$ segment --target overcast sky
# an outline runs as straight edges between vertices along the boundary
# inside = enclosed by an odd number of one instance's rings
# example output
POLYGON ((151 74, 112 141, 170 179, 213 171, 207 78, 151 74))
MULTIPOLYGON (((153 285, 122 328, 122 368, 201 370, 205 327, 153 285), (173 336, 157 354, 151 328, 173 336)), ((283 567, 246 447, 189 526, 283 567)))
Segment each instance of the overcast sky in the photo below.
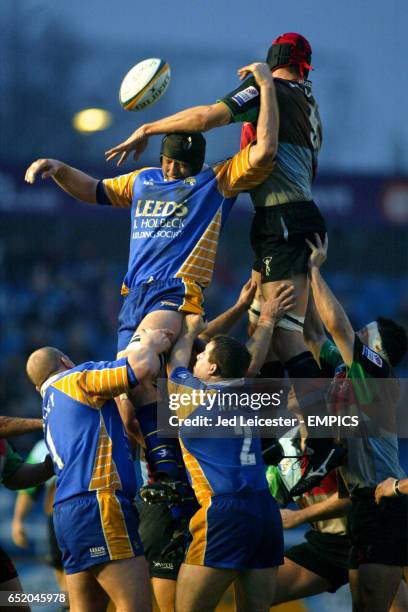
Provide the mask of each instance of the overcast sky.
MULTIPOLYGON (((212 85, 212 75, 223 62, 223 55, 262 59, 273 38, 286 31, 297 31, 305 35, 312 44, 315 71, 311 73, 315 94, 319 102, 325 129, 325 140, 321 158, 323 166, 345 170, 392 171, 408 171, 408 130, 406 116, 408 105, 407 52, 408 0, 287 0, 283 1, 269 0, 153 0, 149 1, 125 0, 16 0, 30 10, 30 23, 35 27, 36 15, 53 14, 98 50, 97 55, 114 53, 119 45, 135 45, 135 62, 154 53, 155 48, 168 50, 168 57, 182 49, 186 59, 193 51, 209 55, 208 72, 201 87, 194 86, 187 92, 191 65, 180 61, 173 68, 173 87, 177 88, 177 75, 180 79, 177 92, 172 92, 175 112, 186 104, 211 102, 231 88, 229 82, 221 92, 219 83, 212 85)), ((1 0, 10 6, 15 0, 1 0)), ((160 108, 158 104, 154 109, 160 117, 160 108)), ((101 64, 104 56, 95 59, 101 64)), ((125 65, 123 73, 131 66, 125 65)))

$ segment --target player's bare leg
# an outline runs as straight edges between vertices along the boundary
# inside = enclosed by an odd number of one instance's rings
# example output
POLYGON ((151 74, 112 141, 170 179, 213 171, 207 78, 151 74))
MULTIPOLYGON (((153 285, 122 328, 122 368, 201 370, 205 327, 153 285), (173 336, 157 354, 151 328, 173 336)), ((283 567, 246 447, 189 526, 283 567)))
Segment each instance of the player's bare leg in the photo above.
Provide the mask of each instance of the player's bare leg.
POLYGON ((395 596, 390 609, 389 612, 406 612, 408 609, 408 586, 404 579, 402 580, 399 587, 396 595, 395 596))
POLYGON ((269 612, 270 607, 275 595, 278 569, 276 566, 272 568, 258 569, 248 570, 241 573, 236 581, 235 586, 236 608, 237 612, 251 612, 256 610, 258 612, 269 612))
MULTIPOLYGON (((307 350, 303 337, 303 331, 301 327, 297 330, 293 329, 287 330, 279 326, 274 330, 273 347, 275 352, 282 363, 295 356, 307 350)), ((296 305, 290 313, 298 317, 304 318, 306 313, 308 299, 309 285, 306 275, 296 275, 290 279, 283 281, 266 282, 262 284, 262 292, 265 299, 274 296, 278 287, 284 282, 293 285, 296 299, 296 305)))
MULTIPOLYGON (((306 346, 303 335, 303 325, 308 303, 309 293, 309 282, 306 275, 294 275, 288 282, 293 285, 296 299, 295 307, 281 319, 274 330, 273 341, 273 347, 279 359, 284 366, 294 387, 295 393, 300 405, 301 412, 305 414, 312 409, 314 414, 320 416, 327 416, 327 409, 324 397, 325 393, 325 384, 321 376, 320 369, 312 354, 306 346)), ((310 456, 308 468, 290 492, 292 496, 301 495, 320 483, 324 476, 343 462, 346 451, 340 446, 335 444, 331 438, 316 438, 308 438, 306 446, 310 456)), ((262 292, 266 299, 274 295, 281 281, 262 283, 262 292)))
POLYGON ((276 591, 272 604, 275 605, 285 602, 312 596, 327 591, 330 587, 328 581, 311 571, 297 564, 291 560, 285 557, 284 561, 284 565, 278 568, 276 591))
POLYGON ((109 600, 108 596, 98 583, 93 574, 90 570, 84 571, 72 574, 67 574, 66 581, 69 597, 70 608, 71 612, 99 612, 105 610, 108 604, 109 600))
POLYGON ((175 612, 213 612, 220 600, 223 594, 236 578, 238 574, 236 570, 218 569, 196 565, 182 564, 178 576, 176 592, 176 601, 175 612))
POLYGON ((170 329, 173 333, 173 341, 175 341, 179 335, 181 330, 184 314, 178 311, 162 310, 156 310, 146 315, 138 326, 136 331, 143 329, 170 329))
POLYGON ((153 590, 156 602, 160 612, 174 612, 175 608, 176 584, 175 580, 153 577, 151 580, 153 590))
POLYGON ((151 612, 152 608, 150 583, 147 564, 144 556, 139 556, 133 558, 114 561, 98 566, 94 566, 91 570, 99 584, 109 596, 115 606, 116 612, 151 612))
MULTIPOLYGON (((115 400, 118 406, 119 411, 126 430, 129 436, 133 451, 137 444, 144 445, 143 435, 135 415, 135 406, 137 402, 137 398, 140 393, 140 389, 136 388, 135 392, 127 397, 125 394, 115 400)), ((174 342, 180 333, 184 314, 178 312, 165 310, 157 310, 146 315, 136 329, 135 333, 143 329, 170 329, 173 333, 174 342)), ((156 395, 154 391, 151 401, 156 401, 156 395)), ((117 358, 120 358, 122 352, 118 352, 117 358)))
POLYGON ((353 601, 353 612, 388 612, 399 587, 403 573, 401 567, 390 566, 381 564, 361 564, 358 570, 349 570, 350 587, 353 601))
MULTIPOLYGON (((257 271, 252 269, 251 274, 251 279, 257 284, 257 288, 255 296, 253 301, 249 309, 249 320, 247 332, 251 337, 256 328, 260 312, 260 301, 263 295, 262 292, 261 273, 257 271)), ((277 362, 278 358, 275 352, 271 342, 265 361, 265 363, 277 362)))

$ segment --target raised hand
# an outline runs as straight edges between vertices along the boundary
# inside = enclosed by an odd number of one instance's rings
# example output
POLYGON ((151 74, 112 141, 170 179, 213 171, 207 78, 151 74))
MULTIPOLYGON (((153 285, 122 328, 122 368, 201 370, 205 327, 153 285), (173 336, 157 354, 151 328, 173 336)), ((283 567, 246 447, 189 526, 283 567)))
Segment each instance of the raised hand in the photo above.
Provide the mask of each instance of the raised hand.
POLYGON ((131 136, 121 143, 113 147, 105 152, 105 157, 106 161, 110 161, 119 156, 117 162, 117 166, 120 166, 126 159, 133 150, 133 158, 136 162, 145 150, 147 146, 149 138, 144 131, 144 126, 141 126, 132 133, 131 136))
POLYGON ((33 184, 40 173, 42 179, 53 177, 60 170, 64 163, 54 159, 38 159, 29 166, 26 171, 25 176, 25 181, 28 183, 33 184))

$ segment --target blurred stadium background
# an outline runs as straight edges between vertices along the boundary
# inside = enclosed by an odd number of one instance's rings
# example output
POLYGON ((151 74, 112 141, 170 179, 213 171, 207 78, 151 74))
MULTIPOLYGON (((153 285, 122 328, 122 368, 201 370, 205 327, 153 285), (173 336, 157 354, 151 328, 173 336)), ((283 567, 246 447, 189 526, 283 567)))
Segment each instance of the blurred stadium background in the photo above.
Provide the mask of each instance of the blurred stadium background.
MULTIPOLYGON (((408 26, 408 15, 404 0, 392 0, 383 6, 345 0, 339 8, 317 0, 310 6, 293 0, 277 7, 266 0, 254 2, 249 16, 245 1, 235 0, 233 11, 226 0, 190 5, 177 0, 170 4, 161 0, 148 7, 126 0, 113 5, 107 0, 48 2, 44 0, 2 0, 0 11, 0 74, 2 94, 0 100, 0 414, 38 417, 41 403, 25 377, 24 366, 27 355, 40 345, 57 345, 78 362, 90 359, 110 359, 115 353, 116 318, 120 305, 119 287, 126 269, 129 231, 127 212, 93 208, 72 201, 49 182, 29 186, 23 182, 25 168, 36 158, 53 156, 101 178, 117 174, 115 166, 105 164, 103 151, 127 136, 137 125, 194 104, 209 103, 236 86, 236 69, 254 59, 263 59, 272 38, 284 31, 300 31, 312 41, 314 70, 311 75, 326 131, 314 197, 327 218, 330 231, 330 251, 325 274, 357 327, 380 314, 395 318, 408 327, 407 243, 408 211, 408 131, 404 110, 408 105, 408 86, 400 78, 404 71, 401 36, 408 26), (126 71, 139 60, 152 56, 165 58, 172 67, 172 84, 161 101, 141 114, 125 113, 118 104, 118 87, 126 71), (108 112, 106 130, 77 131, 72 120, 80 110, 98 107, 108 112)), ((241 196, 227 225, 219 253, 215 279, 207 294, 207 312, 209 319, 231 305, 250 272, 251 258, 248 235, 252 212, 248 196, 241 196)), ((45 529, 40 506, 35 513, 29 531, 34 545, 23 553, 11 544, 9 519, 14 501, 13 493, 0 489, 0 540, 16 561, 26 590, 54 591, 51 572, 35 561, 43 557, 45 529)), ((231 126, 208 134, 208 162, 224 159, 238 149, 239 127, 231 126)), ((338 595, 317 597, 291 609, 320 611, 350 609, 346 587, 338 595)), ((152 139, 142 163, 156 165, 160 139, 152 139)), ((17 448, 25 455, 36 440, 32 435, 15 440, 17 448)), ((408 468, 407 440, 401 441, 402 458, 408 468)), ((288 542, 298 541, 301 529, 289 533, 288 542)), ((401 400, 400 418, 405 420, 407 398, 401 400)), ((406 378, 408 367, 406 360, 398 372, 406 378)), ((131 171, 132 163, 128 161, 123 171, 131 171)))

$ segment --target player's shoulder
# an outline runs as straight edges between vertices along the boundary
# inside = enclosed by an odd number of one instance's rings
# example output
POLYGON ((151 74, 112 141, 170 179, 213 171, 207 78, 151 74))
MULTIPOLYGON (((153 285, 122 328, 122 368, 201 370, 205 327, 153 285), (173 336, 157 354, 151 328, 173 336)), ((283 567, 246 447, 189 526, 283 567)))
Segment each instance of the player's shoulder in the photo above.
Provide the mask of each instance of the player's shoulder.
POLYGON ((198 378, 194 376, 192 372, 188 369, 184 367, 178 366, 172 370, 169 377, 169 381, 175 384, 186 386, 193 388, 201 389, 205 386, 198 378))
POLYGON ((148 166, 135 170, 136 175, 140 177, 151 176, 155 178, 156 180, 163 177, 162 171, 160 167, 154 166, 148 166))
POLYGON ((361 341, 361 340, 356 333, 354 343, 354 350, 353 361, 361 365, 368 374, 377 377, 382 377, 387 378, 393 375, 390 367, 383 357, 361 341))

